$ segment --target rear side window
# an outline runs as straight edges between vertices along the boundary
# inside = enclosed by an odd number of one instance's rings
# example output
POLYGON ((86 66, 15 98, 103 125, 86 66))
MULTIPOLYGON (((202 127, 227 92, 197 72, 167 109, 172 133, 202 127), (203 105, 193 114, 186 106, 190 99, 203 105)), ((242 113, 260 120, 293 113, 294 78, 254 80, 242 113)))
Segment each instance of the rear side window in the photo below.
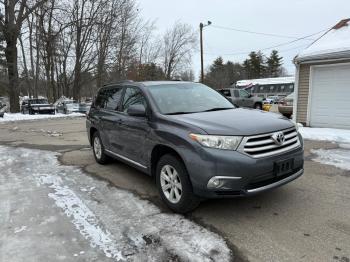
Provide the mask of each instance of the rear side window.
POLYGON ((147 104, 145 98, 142 93, 138 88, 129 87, 127 88, 126 88, 123 101, 122 110, 123 112, 127 112, 128 108, 132 105, 140 105, 138 104, 144 105, 145 108, 147 108, 147 104))
POLYGON ((123 88, 119 87, 113 87, 115 88, 111 88, 105 89, 100 91, 97 98, 96 97, 95 106, 97 108, 102 108, 110 110, 118 110, 118 106, 121 98, 123 88))

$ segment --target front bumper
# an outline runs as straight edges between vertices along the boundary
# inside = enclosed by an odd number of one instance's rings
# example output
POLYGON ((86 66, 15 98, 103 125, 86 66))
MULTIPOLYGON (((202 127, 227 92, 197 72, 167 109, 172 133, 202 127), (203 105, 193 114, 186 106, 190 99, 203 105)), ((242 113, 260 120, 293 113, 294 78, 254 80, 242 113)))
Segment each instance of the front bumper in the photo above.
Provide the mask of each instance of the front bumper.
POLYGON ((290 182, 299 177, 303 174, 304 157, 303 150, 303 145, 301 141, 301 146, 290 151, 277 155, 261 158, 255 158, 237 151, 230 151, 205 148, 200 148, 196 155, 195 151, 185 160, 192 184, 194 193, 200 197, 209 198, 217 198, 252 195, 278 187, 290 182), (281 176, 277 176, 275 170, 275 163, 284 160, 293 159, 293 167, 290 172, 281 176), (221 182, 219 187, 215 187, 209 183, 214 177, 219 177, 221 182))
POLYGON ((36 108, 32 109, 33 114, 34 113, 43 114, 53 114, 55 113, 55 109, 53 108, 36 108))

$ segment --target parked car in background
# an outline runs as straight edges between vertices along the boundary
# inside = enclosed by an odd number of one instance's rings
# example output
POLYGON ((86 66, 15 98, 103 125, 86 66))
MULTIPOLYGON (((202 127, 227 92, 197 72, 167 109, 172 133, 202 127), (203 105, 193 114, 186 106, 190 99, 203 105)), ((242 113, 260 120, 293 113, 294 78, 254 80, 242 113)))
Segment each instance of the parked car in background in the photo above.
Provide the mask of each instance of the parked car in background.
POLYGON ((47 99, 41 98, 30 98, 32 99, 27 99, 22 101, 21 106, 21 112, 24 114, 28 113, 29 114, 37 114, 35 113, 42 114, 55 114, 55 109, 54 105, 49 103, 47 99))
POLYGON ((59 101, 56 105, 56 112, 59 113, 67 114, 74 113, 84 113, 84 114, 88 112, 90 105, 89 105, 86 103, 80 103, 74 100, 62 100, 64 101, 59 101))
POLYGON ((7 106, 6 104, 0 101, 0 117, 3 117, 7 106))
POLYGON ((278 105, 278 109, 281 114, 288 118, 290 118, 291 117, 293 113, 293 109, 294 93, 291 94, 280 100, 279 104, 278 105))
POLYGON ((230 99, 233 104, 240 107, 245 107, 249 108, 262 109, 263 101, 263 99, 259 97, 255 96, 253 96, 246 91, 242 89, 231 88, 227 88, 225 89, 219 89, 218 92, 230 99))
POLYGON ((9 102, 9 98, 7 97, 0 97, 0 103, 4 106, 3 108, 4 112, 9 112, 10 106, 9 102))
POLYGON ((166 81, 138 82, 129 81, 107 85, 100 89, 88 115, 86 121, 87 133, 96 162, 105 165, 110 157, 115 158, 128 164, 151 176, 154 176, 159 193, 164 202, 174 211, 184 213, 192 210, 200 203, 200 199, 242 196, 257 194, 290 182, 303 174, 303 140, 294 123, 273 113, 234 107, 232 103, 208 86, 199 83, 166 81))
POLYGON ((264 100, 271 104, 278 104, 279 100, 280 100, 279 96, 269 96, 264 100))

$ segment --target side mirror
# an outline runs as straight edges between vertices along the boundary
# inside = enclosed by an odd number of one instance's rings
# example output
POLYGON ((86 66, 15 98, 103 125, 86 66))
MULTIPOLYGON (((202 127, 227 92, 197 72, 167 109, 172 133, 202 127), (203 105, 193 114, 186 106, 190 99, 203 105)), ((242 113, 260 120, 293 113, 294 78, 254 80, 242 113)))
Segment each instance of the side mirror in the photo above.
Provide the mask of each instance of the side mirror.
POLYGON ((146 115, 146 110, 144 106, 140 104, 136 104, 138 105, 132 105, 128 108, 127 113, 128 115, 138 117, 145 117, 146 115))

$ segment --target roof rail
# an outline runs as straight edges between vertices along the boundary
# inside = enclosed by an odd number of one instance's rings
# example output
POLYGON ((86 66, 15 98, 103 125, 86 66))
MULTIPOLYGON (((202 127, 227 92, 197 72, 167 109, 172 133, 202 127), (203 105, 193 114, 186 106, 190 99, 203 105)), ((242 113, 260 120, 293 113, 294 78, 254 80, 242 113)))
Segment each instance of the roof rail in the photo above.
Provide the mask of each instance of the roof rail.
POLYGON ((117 84, 126 83, 130 83, 135 81, 131 80, 118 80, 120 81, 115 81, 110 83, 104 84, 103 87, 104 87, 117 84))

